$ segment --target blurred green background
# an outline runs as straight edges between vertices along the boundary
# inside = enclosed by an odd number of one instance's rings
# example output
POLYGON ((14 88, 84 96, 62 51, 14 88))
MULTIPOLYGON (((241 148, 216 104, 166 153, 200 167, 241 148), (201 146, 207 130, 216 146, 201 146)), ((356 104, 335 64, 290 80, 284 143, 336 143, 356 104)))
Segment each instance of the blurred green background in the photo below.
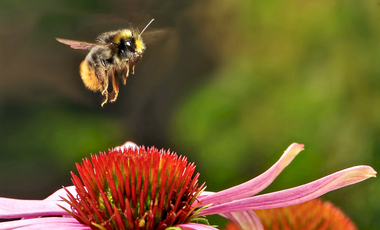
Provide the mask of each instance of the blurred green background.
MULTIPOLYGON (((187 157, 196 164, 201 175, 201 182, 206 181, 208 190, 216 191, 241 183, 262 173, 274 163, 292 142, 304 143, 306 148, 264 192, 280 190, 306 183, 350 166, 366 164, 380 170, 380 5, 378 0, 313 1, 291 0, 257 1, 248 0, 136 1, 105 1, 75 0, 59 1, 37 0, 0 0, 0 196, 30 199, 42 199, 61 187, 70 185, 70 170, 76 171, 74 163, 89 155, 121 144, 129 140, 141 145, 170 149, 187 157), (85 89, 78 73, 79 65, 87 53, 56 42, 55 37, 91 41, 102 32, 128 27, 130 22, 141 30, 152 17, 156 19, 148 30, 165 28, 165 34, 149 44, 143 58, 136 68, 136 74, 129 77, 126 86, 121 86, 118 101, 101 108, 102 96, 85 89)), ((380 184, 376 178, 329 193, 322 197, 337 205, 362 229, 374 229, 380 226, 380 184)), ((222 217, 210 221, 223 227, 222 217)))

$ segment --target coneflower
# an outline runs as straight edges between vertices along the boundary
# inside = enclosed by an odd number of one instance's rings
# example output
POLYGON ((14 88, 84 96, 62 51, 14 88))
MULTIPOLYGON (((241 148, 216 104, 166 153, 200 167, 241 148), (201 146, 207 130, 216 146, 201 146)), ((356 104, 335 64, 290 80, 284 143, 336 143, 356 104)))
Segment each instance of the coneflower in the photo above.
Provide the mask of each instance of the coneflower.
POLYGON ((77 166, 79 177, 72 173, 72 180, 74 185, 60 190, 44 200, 19 200, 7 198, 0 198, 0 219, 20 219, 0 223, 0 229, 112 229, 130 229, 159 230, 163 229, 204 230, 218 229, 217 227, 209 225, 206 219, 207 215, 220 214, 243 226, 253 226, 257 229, 263 228, 261 222, 252 210, 267 209, 283 207, 299 204, 313 199, 333 190, 376 176, 376 172, 370 166, 356 166, 335 173, 307 184, 289 189, 261 195, 254 196, 268 186, 277 176, 294 158, 303 149, 303 145, 295 143, 290 145, 278 161, 269 169, 258 177, 244 183, 216 193, 204 191, 205 185, 198 182, 199 174, 195 172, 195 164, 187 161, 186 157, 180 156, 173 152, 153 148, 138 147, 130 142, 125 145, 90 157, 77 166))

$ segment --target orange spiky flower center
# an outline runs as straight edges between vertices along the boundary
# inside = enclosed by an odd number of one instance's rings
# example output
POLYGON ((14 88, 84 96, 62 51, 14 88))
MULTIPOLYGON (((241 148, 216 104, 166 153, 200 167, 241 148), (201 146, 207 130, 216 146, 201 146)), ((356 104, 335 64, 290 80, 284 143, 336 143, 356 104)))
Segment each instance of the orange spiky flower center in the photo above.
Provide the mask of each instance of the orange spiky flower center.
POLYGON ((204 189, 204 184, 198 185, 198 173, 194 175, 195 167, 193 163, 189 164, 186 158, 165 150, 158 150, 154 147, 146 149, 142 147, 138 148, 119 149, 109 150, 108 154, 91 155, 90 160, 85 158, 81 164, 76 164, 79 173, 79 177, 72 173, 72 180, 77 192, 75 197, 68 191, 68 202, 71 206, 71 211, 67 210, 72 216, 80 222, 87 225, 93 229, 134 229, 161 230, 179 224, 189 222, 197 210, 196 199, 204 189))
MULTIPOLYGON (((355 230, 357 229, 353 222, 338 208, 329 202, 323 201, 319 199, 315 199, 308 202, 292 206, 274 209, 258 210, 254 211, 260 219, 264 227, 264 230, 278 230, 282 229, 297 230, 301 230, 305 229, 310 230, 325 230, 329 229, 340 230, 355 230)), ((240 228, 233 223, 229 223, 224 230, 240 230, 240 228)))

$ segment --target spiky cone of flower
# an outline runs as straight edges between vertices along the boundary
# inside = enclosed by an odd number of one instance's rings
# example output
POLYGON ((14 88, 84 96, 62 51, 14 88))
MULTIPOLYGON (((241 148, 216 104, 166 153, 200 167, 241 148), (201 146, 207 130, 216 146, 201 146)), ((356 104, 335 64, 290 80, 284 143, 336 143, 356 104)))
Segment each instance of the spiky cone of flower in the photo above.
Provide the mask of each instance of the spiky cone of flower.
POLYGON ((235 222, 243 229, 263 229, 260 219, 252 210, 269 209, 289 206, 299 204, 313 199, 333 190, 376 176, 376 172, 369 166, 356 166, 340 171, 304 185, 276 192, 260 195, 255 195, 266 188, 303 148, 303 145, 295 143, 289 146, 282 156, 272 167, 262 174, 244 183, 219 192, 210 192, 204 191, 204 184, 199 185, 198 180, 199 174, 195 174, 195 164, 187 162, 187 159, 169 151, 140 147, 127 142, 124 146, 110 150, 108 154, 104 153, 91 156, 91 160, 85 158, 82 163, 77 165, 79 177, 72 173, 74 185, 58 191, 44 200, 21 200, 6 198, 0 198, 0 219, 23 218, 19 220, 0 223, 0 230, 9 229, 80 229, 84 230, 95 229, 139 229, 154 230, 158 229, 207 230, 216 230, 216 227, 208 225, 204 218, 208 215, 219 214, 235 222))
MULTIPOLYGON (((329 202, 318 199, 315 199, 304 203, 292 206, 272 209, 256 210, 255 213, 260 219, 263 225, 263 230, 333 230, 357 230, 355 224, 338 208, 329 202)), ((235 223, 231 222, 226 226, 225 230, 248 230, 248 228, 244 229, 239 228, 235 223)))
POLYGON ((194 202, 203 190, 205 184, 198 186, 199 173, 194 175, 195 165, 188 163, 186 158, 167 151, 141 147, 125 150, 111 150, 106 154, 92 155, 90 160, 85 158, 82 163, 77 165, 80 178, 72 172, 73 182, 77 192, 76 198, 68 191, 69 198, 67 202, 72 206, 72 211, 65 209, 78 221, 94 229, 149 229, 162 230, 168 227, 189 222, 194 216, 200 204, 194 202))

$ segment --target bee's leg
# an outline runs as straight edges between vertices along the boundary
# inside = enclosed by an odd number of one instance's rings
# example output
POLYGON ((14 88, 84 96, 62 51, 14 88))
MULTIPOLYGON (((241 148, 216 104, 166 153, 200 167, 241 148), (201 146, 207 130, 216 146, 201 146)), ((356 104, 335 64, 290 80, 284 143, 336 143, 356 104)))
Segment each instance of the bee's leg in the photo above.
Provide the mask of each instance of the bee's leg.
POLYGON ((137 57, 136 58, 132 63, 132 74, 135 74, 135 67, 137 63, 138 61, 139 63, 139 59, 140 60, 142 56, 141 55, 137 57))
POLYGON ((105 98, 101 105, 103 107, 106 102, 107 104, 108 98, 108 94, 109 96, 108 90, 108 86, 109 82, 107 68, 106 62, 104 59, 100 58, 96 60, 96 74, 98 78, 101 85, 99 90, 101 93, 105 98))
POLYGON ((133 63, 132 68, 132 74, 135 74, 135 63, 133 63))
POLYGON ((122 79, 123 79, 123 84, 126 85, 126 82, 129 75, 129 62, 128 62, 125 69, 125 74, 122 79))
POLYGON ((100 90, 102 95, 106 97, 105 98, 101 105, 103 107, 106 102, 107 104, 108 98, 108 86, 109 82, 107 70, 105 69, 102 70, 104 71, 100 71, 99 69, 99 73, 98 77, 101 79, 99 79, 101 82, 101 88, 100 90))
POLYGON ((117 77, 115 71, 115 69, 113 69, 112 72, 112 78, 113 92, 114 96, 110 101, 111 103, 115 102, 118 96, 119 92, 119 85, 117 77))
POLYGON ((106 104, 108 100, 108 96, 109 94, 107 89, 108 87, 108 83, 107 81, 106 88, 103 89, 102 94, 105 98, 101 105, 103 108, 104 104, 106 104))
POLYGON ((108 100, 108 93, 107 91, 104 95, 103 93, 101 94, 105 96, 105 98, 101 105, 103 108, 104 104, 106 104, 108 100))

